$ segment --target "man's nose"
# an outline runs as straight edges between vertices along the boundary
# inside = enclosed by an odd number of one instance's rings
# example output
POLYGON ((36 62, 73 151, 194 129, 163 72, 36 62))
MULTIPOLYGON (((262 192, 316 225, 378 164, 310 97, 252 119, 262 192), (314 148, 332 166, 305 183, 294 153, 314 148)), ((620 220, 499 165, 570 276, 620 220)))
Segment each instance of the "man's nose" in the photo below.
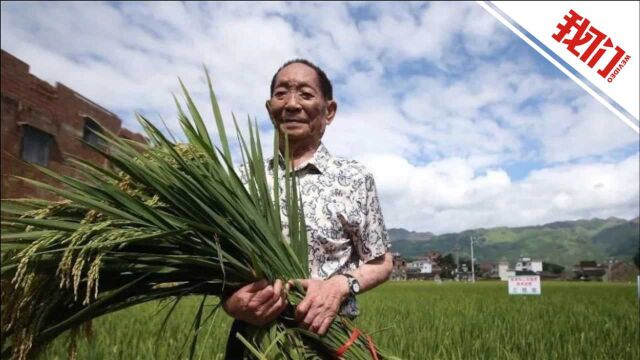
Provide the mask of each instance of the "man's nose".
POLYGON ((300 109, 300 103, 299 103, 297 95, 295 93, 291 93, 287 98, 285 104, 285 109, 288 110, 296 110, 300 109))

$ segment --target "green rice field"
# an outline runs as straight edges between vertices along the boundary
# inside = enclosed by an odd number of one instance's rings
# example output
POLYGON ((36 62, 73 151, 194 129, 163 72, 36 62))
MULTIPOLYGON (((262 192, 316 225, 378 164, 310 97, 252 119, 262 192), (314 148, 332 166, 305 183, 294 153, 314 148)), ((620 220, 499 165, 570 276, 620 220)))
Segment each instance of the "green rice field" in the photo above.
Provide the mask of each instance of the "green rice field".
MULTIPOLYGON (((376 344, 405 359, 640 359, 640 329, 639 306, 635 284, 543 282, 541 296, 507 296, 507 284, 499 282, 455 283, 436 284, 432 282, 403 282, 389 282, 374 290, 359 297, 361 315, 356 322, 360 328, 371 333, 376 344)), ((188 357, 189 344, 185 344, 200 298, 185 299, 178 307, 163 334, 156 333, 168 308, 155 303, 141 305, 94 321, 93 327, 94 336, 89 340, 80 340, 77 345, 77 359, 175 359, 188 357)), ((201 333, 197 356, 201 359, 222 359, 230 320, 221 310, 216 317, 201 333)), ((67 359, 67 336, 62 336, 43 354, 45 359, 67 359)))

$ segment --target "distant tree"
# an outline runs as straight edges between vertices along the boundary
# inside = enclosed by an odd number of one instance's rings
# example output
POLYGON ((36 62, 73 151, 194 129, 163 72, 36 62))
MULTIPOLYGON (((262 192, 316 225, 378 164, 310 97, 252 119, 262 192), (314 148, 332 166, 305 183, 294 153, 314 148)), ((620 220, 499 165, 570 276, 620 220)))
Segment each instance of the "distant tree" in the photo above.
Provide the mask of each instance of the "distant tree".
POLYGON ((443 256, 438 259, 437 265, 441 268, 441 272, 440 276, 443 278, 452 278, 453 276, 453 270, 456 268, 454 256, 452 254, 448 254, 444 256, 443 256))
MULTIPOLYGON (((461 258, 460 261, 460 266, 465 265, 469 272, 471 272, 471 259, 469 258, 461 258)), ((479 278, 480 270, 479 263, 476 261, 474 264, 475 272, 477 277, 478 276, 479 278)))
POLYGON ((560 274, 564 271, 565 267, 554 263, 544 262, 543 263, 543 271, 546 272, 550 272, 554 274, 560 274))
POLYGON ((637 268, 640 269, 640 250, 638 251, 637 251, 633 259, 634 259, 634 262, 637 268))

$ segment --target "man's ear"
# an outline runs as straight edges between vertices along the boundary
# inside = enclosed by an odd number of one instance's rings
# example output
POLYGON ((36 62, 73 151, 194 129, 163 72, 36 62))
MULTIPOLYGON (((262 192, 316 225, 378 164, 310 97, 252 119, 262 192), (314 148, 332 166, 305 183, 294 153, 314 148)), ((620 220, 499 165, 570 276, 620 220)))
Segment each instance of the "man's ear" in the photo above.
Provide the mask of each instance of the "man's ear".
POLYGON ((327 125, 331 124, 335 117, 337 110, 337 103, 333 100, 331 100, 327 102, 326 112, 327 111, 326 117, 327 125))
POLYGON ((276 126, 277 128, 273 114, 271 109, 270 100, 266 100, 265 105, 266 108, 270 119, 275 128, 276 126))

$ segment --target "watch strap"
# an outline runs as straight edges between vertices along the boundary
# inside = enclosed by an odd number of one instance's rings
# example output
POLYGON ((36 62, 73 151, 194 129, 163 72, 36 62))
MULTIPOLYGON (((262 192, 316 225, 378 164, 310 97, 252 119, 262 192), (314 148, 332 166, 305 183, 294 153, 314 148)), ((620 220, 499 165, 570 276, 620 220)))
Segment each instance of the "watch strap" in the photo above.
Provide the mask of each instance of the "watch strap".
POLYGON ((347 278, 349 291, 350 295, 353 296, 357 295, 358 292, 354 289, 356 283, 359 289, 359 283, 357 279, 352 275, 347 273, 343 273, 345 274, 340 274, 347 278))

